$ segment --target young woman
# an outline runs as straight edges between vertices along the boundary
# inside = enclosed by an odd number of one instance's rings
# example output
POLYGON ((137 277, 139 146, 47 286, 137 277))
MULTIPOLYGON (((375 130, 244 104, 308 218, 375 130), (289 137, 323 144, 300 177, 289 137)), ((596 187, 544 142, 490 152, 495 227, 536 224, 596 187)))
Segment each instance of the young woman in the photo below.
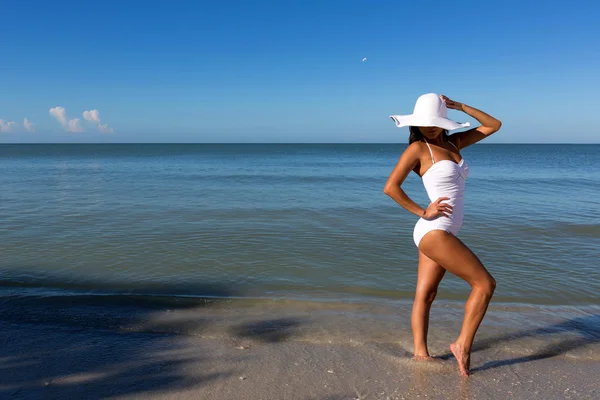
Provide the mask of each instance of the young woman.
POLYGON ((471 286, 471 293, 465 305, 465 312, 461 332, 450 348, 458 363, 461 375, 469 375, 470 352, 476 332, 484 316, 496 286, 496 282, 477 257, 463 242, 456 237, 463 220, 463 194, 469 170, 467 163, 460 155, 460 150, 482 140, 500 129, 502 122, 477 109, 431 92, 418 98, 412 115, 390 115, 398 127, 409 126, 410 133, 409 144, 390 175, 383 191, 400 205, 420 218, 415 227, 413 236, 419 255, 417 284, 411 319, 414 341, 414 360, 432 360, 427 347, 427 335, 430 309, 437 292, 438 286, 447 270, 464 280, 471 286), (401 186, 411 170, 420 176, 431 202, 425 209, 421 207, 408 197, 401 186), (448 131, 469 126, 468 122, 461 124, 447 118, 447 108, 461 111, 478 120, 481 126, 448 136, 448 131))

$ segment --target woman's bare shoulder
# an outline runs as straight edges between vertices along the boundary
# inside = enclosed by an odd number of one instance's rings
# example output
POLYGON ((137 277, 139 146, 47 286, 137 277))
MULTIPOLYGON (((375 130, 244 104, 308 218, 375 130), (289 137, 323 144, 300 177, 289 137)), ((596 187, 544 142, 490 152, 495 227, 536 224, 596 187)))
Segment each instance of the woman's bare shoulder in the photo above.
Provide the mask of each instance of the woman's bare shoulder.
POLYGON ((407 169, 414 171, 418 176, 420 170, 421 160, 423 156, 425 150, 425 146, 423 142, 413 142, 407 146, 400 157, 400 164, 406 165, 407 169))
POLYGON ((424 147, 424 143, 419 141, 415 141, 407 146, 403 153, 412 158, 417 157, 415 158, 420 158, 421 154, 423 153, 424 147))

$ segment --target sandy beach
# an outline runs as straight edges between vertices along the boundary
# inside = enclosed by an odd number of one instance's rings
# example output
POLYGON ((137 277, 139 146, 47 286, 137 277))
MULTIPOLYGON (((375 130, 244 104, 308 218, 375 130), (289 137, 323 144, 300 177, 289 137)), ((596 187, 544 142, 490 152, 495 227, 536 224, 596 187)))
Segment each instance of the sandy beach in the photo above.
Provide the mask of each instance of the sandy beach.
POLYGON ((53 398, 184 399, 528 399, 596 399, 600 393, 600 337, 596 309, 567 320, 564 316, 574 311, 562 309, 542 312, 538 309, 495 306, 491 308, 489 322, 483 325, 472 356, 472 374, 468 379, 460 377, 454 360, 445 347, 452 339, 458 325, 450 323, 460 312, 458 305, 441 305, 435 312, 439 326, 431 326, 431 350, 441 361, 421 363, 412 361, 407 304, 393 307, 282 301, 206 301, 203 305, 185 303, 178 307, 146 307, 142 301, 126 307, 103 304, 91 297, 86 305, 61 297, 40 300, 14 298, 5 300, 2 306, 0 374, 0 397, 26 399, 53 398), (522 324, 500 329, 497 323, 512 314, 522 320, 522 324))

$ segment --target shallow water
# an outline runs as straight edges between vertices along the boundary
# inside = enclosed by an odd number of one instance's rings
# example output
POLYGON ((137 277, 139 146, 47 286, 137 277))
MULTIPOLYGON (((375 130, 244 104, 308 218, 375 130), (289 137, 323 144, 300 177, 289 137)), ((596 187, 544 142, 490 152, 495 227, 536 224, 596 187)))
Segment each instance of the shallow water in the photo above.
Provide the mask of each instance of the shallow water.
MULTIPOLYGON (((411 233, 417 218, 403 210, 382 192, 383 186, 405 145, 160 145, 0 145, 0 255, 0 293, 7 295, 83 294, 92 293, 114 296, 125 294, 161 294, 167 296, 264 298, 380 303, 411 300, 416 278, 416 252, 411 233)), ((600 271, 598 260, 600 245, 600 224, 598 190, 600 186, 600 145, 477 145, 463 151, 471 169, 467 184, 464 224, 459 237, 474 250, 499 283, 494 301, 500 303, 574 306, 600 305, 600 271)), ((464 300, 470 288, 449 273, 441 283, 440 300, 464 300)), ((412 174, 406 182, 406 192, 421 204, 427 205, 426 194, 418 177, 412 174)))

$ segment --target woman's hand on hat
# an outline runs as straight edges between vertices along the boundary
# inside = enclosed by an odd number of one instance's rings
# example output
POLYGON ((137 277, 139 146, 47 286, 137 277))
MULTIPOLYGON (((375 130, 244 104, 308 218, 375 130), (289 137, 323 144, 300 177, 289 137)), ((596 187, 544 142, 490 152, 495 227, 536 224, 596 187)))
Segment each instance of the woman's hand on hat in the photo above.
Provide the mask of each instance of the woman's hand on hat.
POLYGON ((430 204, 423 214, 421 218, 428 220, 434 219, 441 216, 448 217, 449 219, 449 214, 452 214, 452 206, 446 203, 442 203, 442 201, 450 199, 447 197, 440 197, 435 201, 430 204))
POLYGON ((463 109, 463 104, 459 102, 451 100, 447 96, 441 95, 441 99, 443 100, 446 105, 447 108, 462 111, 463 109))

